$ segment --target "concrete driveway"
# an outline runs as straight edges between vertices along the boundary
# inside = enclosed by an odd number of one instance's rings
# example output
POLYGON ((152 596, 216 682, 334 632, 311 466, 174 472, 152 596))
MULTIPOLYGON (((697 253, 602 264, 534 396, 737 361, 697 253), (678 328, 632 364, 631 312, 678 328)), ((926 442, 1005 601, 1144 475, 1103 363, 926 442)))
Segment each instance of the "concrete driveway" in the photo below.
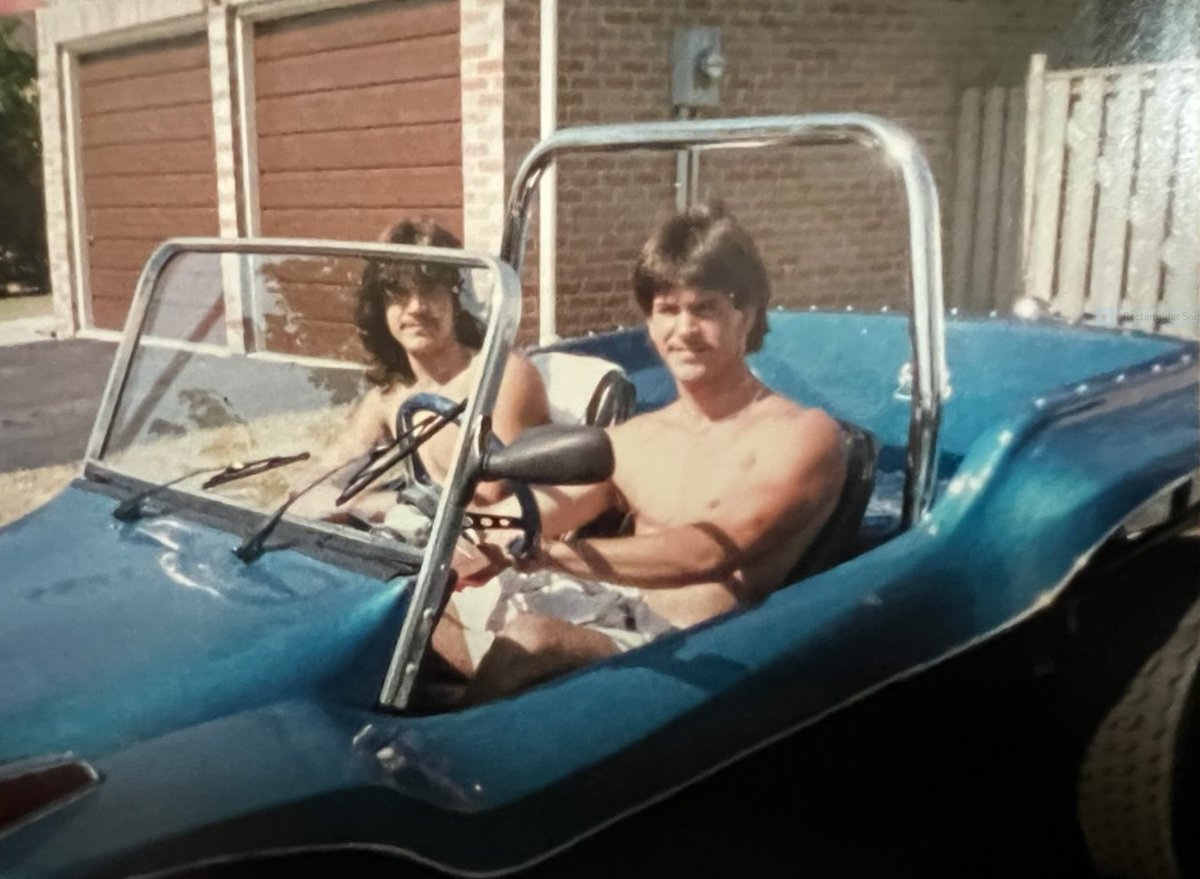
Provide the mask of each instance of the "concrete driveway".
POLYGON ((79 339, 42 341, 0 346, 0 472, 37 468, 78 461, 82 456, 116 348, 116 343, 79 339))

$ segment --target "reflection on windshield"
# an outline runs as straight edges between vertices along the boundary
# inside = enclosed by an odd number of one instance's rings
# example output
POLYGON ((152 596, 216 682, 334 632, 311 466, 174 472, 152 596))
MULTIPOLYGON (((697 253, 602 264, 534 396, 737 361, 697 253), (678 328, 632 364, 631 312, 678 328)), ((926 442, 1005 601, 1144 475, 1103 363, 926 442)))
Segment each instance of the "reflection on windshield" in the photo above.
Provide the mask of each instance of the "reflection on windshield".
MULTIPOLYGON (((157 484, 185 477, 191 472, 275 456, 318 454, 334 441, 363 389, 363 354, 353 322, 354 293, 364 260, 354 258, 313 256, 254 257, 183 252, 168 265, 153 292, 143 333, 135 350, 102 459, 112 469, 157 484), (246 327, 230 327, 224 303, 232 293, 254 304, 246 327)), ((303 466, 271 469, 211 488, 209 494, 263 513, 275 508, 295 487, 303 466)), ((179 488, 198 492, 203 478, 181 480, 179 488)))
POLYGON ((365 261, 352 257, 283 257, 250 258, 257 267, 255 291, 262 319, 256 325, 256 347, 280 353, 327 358, 347 362, 364 363, 365 354, 352 320, 355 298, 365 261))

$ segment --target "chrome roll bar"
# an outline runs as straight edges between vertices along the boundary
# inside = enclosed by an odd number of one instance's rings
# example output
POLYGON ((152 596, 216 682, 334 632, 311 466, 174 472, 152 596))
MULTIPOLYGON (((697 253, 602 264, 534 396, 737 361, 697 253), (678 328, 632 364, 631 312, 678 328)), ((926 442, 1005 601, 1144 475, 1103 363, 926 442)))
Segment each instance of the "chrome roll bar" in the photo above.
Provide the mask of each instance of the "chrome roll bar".
POLYGON ((512 185, 500 255, 519 274, 524 256, 529 215, 541 175, 560 155, 580 152, 671 151, 689 148, 714 149, 796 145, 858 144, 880 152, 903 180, 909 218, 911 305, 909 332, 912 349, 913 392, 909 423, 906 476, 903 499, 902 524, 906 527, 921 519, 931 507, 937 472, 937 443, 943 399, 949 382, 945 359, 941 236, 937 190, 930 168, 916 141, 906 130, 882 118, 860 113, 831 113, 717 120, 648 122, 563 129, 536 145, 521 164, 512 185))

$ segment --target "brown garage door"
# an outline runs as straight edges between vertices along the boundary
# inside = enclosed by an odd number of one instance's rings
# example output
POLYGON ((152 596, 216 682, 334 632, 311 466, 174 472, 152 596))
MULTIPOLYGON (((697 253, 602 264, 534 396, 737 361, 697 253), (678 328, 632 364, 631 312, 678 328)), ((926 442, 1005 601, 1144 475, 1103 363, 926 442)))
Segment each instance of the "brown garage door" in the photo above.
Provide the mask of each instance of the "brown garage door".
POLYGON ((185 235, 216 235, 219 231, 208 50, 203 34, 128 49, 81 57, 79 67, 83 194, 86 221, 89 286, 95 326, 118 329, 122 326, 140 269, 149 253, 164 238, 185 235))
MULTIPOLYGON (((461 97, 459 66, 459 10, 457 0, 370 4, 256 25, 255 38, 255 79, 260 227, 262 235, 375 240, 395 221, 406 215, 429 215, 460 235, 462 226, 461 97)), ((349 319, 359 268, 339 267, 340 281, 297 264, 274 280, 289 313, 286 321, 268 314, 268 344, 272 349, 296 353, 347 356, 362 354, 349 319)))
POLYGON ((461 231, 462 197, 458 4, 454 0, 370 5, 258 25, 255 37, 256 114, 261 230, 264 235, 330 237, 372 241, 402 214, 425 213, 461 231))

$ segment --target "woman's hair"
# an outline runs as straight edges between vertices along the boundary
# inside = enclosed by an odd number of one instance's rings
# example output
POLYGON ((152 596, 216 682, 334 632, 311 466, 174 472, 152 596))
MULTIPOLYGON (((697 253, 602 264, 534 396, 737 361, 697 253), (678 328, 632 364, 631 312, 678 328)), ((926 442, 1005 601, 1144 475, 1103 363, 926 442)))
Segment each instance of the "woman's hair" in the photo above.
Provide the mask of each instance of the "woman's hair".
MULTIPOLYGON (((473 350, 481 348, 483 340, 482 327, 464 308, 460 300, 463 278, 461 272, 453 266, 408 261, 371 259, 367 261, 359 285, 354 317, 359 336, 372 362, 366 376, 371 382, 386 387, 396 382, 411 384, 415 378, 407 353, 390 332, 386 318, 387 305, 394 299, 405 297, 419 290, 442 289, 451 297, 454 333, 458 342, 473 350)), ((453 248, 461 248, 461 243, 456 236, 429 218, 402 220, 390 228, 381 239, 386 243, 453 248)))
POLYGON ((724 210, 720 202, 695 206, 667 220, 647 241, 634 267, 633 286, 636 300, 644 314, 649 314, 656 296, 686 287, 698 290, 721 292, 730 296, 736 309, 753 311, 751 327, 747 339, 747 353, 759 350, 767 330, 766 311, 770 296, 770 286, 766 270, 753 239, 724 210))

